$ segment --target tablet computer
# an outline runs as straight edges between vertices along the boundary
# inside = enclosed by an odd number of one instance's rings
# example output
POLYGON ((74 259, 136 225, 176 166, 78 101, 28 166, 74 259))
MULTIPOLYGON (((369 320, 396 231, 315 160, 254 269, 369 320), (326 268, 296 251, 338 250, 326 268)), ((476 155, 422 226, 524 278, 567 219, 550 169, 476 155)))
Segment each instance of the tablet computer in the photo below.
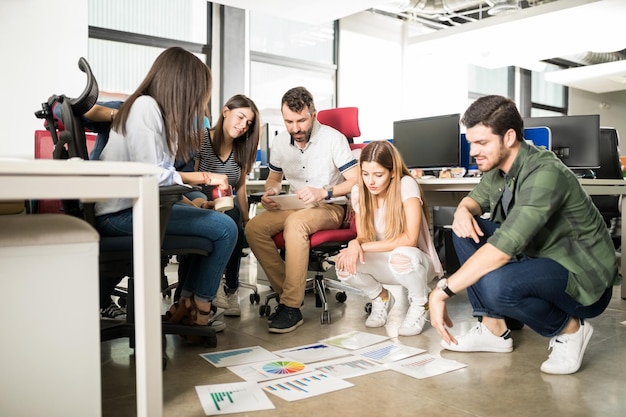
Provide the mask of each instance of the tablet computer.
POLYGON ((280 204, 280 210, 298 209, 315 207, 315 204, 306 204, 301 200, 300 200, 296 194, 292 193, 293 194, 287 194, 275 195, 267 197, 280 204))

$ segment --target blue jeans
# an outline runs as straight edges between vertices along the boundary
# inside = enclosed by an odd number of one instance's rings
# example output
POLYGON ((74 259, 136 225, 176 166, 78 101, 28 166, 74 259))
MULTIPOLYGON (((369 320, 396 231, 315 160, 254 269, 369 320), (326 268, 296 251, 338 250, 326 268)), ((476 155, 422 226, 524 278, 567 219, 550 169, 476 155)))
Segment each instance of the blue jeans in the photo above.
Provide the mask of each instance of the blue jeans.
MULTIPOLYGON (((227 215, 234 221, 237 226, 238 230, 237 240, 235 246, 226 266, 224 273, 226 287, 225 291, 228 293, 234 293, 239 287, 239 276, 241 260, 241 256, 245 240, 243 225, 241 219, 241 211, 235 198, 235 203, 234 208, 223 213, 227 215)), ((195 190, 184 195, 189 199, 193 200, 197 198, 201 198, 207 201, 207 197, 203 192, 195 190)), ((183 263, 188 261, 183 257, 179 257, 179 261, 183 263)))
MULTIPOLYGON (((237 240, 237 226, 229 216, 212 210, 201 209, 182 203, 177 203, 173 206, 170 219, 166 228, 166 234, 177 235, 206 237, 214 243, 214 250, 207 256, 193 254, 188 256, 189 263, 181 295, 188 298, 192 295, 202 301, 210 301, 214 299, 218 289, 223 272, 237 240)), ((97 217, 97 229, 103 236, 119 236, 132 235, 132 208, 118 212, 97 217)))
MULTIPOLYGON (((512 259, 505 265, 485 275, 476 283, 467 289, 469 300, 473 308, 475 317, 486 316, 496 318, 511 317, 524 323, 542 336, 551 337, 560 333, 571 317, 584 318, 596 317, 605 310, 612 296, 612 287, 608 288, 599 300, 592 305, 584 306, 567 294, 565 290, 568 280, 568 270, 555 261, 545 258, 532 258, 522 255, 512 259)), ((471 238, 460 238, 454 233, 453 240, 455 249, 461 265, 481 247, 499 226, 491 221, 475 217, 484 234, 477 245, 471 238)))

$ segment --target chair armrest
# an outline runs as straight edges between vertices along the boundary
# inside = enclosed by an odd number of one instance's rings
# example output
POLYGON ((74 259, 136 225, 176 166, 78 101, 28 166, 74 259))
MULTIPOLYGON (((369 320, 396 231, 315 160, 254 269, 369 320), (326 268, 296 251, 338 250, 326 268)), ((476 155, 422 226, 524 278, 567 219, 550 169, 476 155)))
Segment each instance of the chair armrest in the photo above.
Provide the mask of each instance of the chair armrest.
POLYGON ((172 207, 176 202, 181 201, 184 194, 196 190, 201 190, 201 188, 197 186, 191 186, 191 187, 180 185, 173 185, 169 186, 163 186, 159 187, 160 214, 161 240, 162 241, 165 234, 165 230, 171 214, 172 207))

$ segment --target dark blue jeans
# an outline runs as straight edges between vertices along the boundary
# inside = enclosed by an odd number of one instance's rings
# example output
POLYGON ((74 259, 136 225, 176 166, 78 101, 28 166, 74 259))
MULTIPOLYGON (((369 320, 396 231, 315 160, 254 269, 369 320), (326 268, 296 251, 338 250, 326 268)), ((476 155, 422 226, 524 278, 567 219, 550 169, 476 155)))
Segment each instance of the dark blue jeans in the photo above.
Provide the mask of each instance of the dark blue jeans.
MULTIPOLYGON (((196 255, 187 255, 188 265, 181 296, 189 297, 193 294, 197 298, 204 301, 210 301, 215 297, 221 280, 222 274, 231 255, 237 239, 238 230, 236 225, 230 217, 222 213, 216 211, 197 208, 183 203, 177 203, 173 206, 170 219, 166 228, 166 234, 189 236, 198 236, 207 238, 214 242, 214 250, 208 256, 196 255)), ((97 229, 102 235, 109 236, 132 235, 132 208, 118 212, 97 217, 97 229)))
MULTIPOLYGON (((609 287, 597 302, 588 306, 583 306, 565 292, 568 279, 568 271, 558 263, 546 258, 532 258, 522 255, 503 266, 485 275, 476 283, 467 289, 469 300, 473 308, 475 317, 486 316, 496 318, 511 317, 524 323, 542 336, 551 337, 560 333, 571 317, 584 318, 596 317, 605 310, 612 296, 612 287, 609 287)), ((471 238, 460 238, 454 234, 453 239, 455 249, 461 265, 481 247, 499 226, 491 221, 475 217, 484 234, 477 245, 471 238)))

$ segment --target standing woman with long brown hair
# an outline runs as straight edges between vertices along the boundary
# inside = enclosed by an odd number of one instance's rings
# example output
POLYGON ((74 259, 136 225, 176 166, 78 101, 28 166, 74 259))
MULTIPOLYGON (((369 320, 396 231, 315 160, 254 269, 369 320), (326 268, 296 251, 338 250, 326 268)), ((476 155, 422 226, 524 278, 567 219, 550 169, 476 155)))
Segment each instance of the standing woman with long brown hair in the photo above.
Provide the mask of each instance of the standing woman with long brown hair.
POLYGON ((382 285, 391 284, 401 285, 408 290, 409 309, 398 333, 403 336, 420 334, 426 321, 429 289, 427 282, 437 276, 441 276, 443 271, 429 232, 428 223, 430 216, 419 186, 409 172, 396 148, 388 141, 376 141, 368 144, 362 151, 359 159, 360 175, 358 183, 352 188, 351 201, 356 215, 357 235, 337 257, 336 263, 337 275, 339 279, 361 290, 372 299, 372 311, 365 324, 369 327, 381 327, 386 324, 388 314, 395 302, 393 295, 382 285))

